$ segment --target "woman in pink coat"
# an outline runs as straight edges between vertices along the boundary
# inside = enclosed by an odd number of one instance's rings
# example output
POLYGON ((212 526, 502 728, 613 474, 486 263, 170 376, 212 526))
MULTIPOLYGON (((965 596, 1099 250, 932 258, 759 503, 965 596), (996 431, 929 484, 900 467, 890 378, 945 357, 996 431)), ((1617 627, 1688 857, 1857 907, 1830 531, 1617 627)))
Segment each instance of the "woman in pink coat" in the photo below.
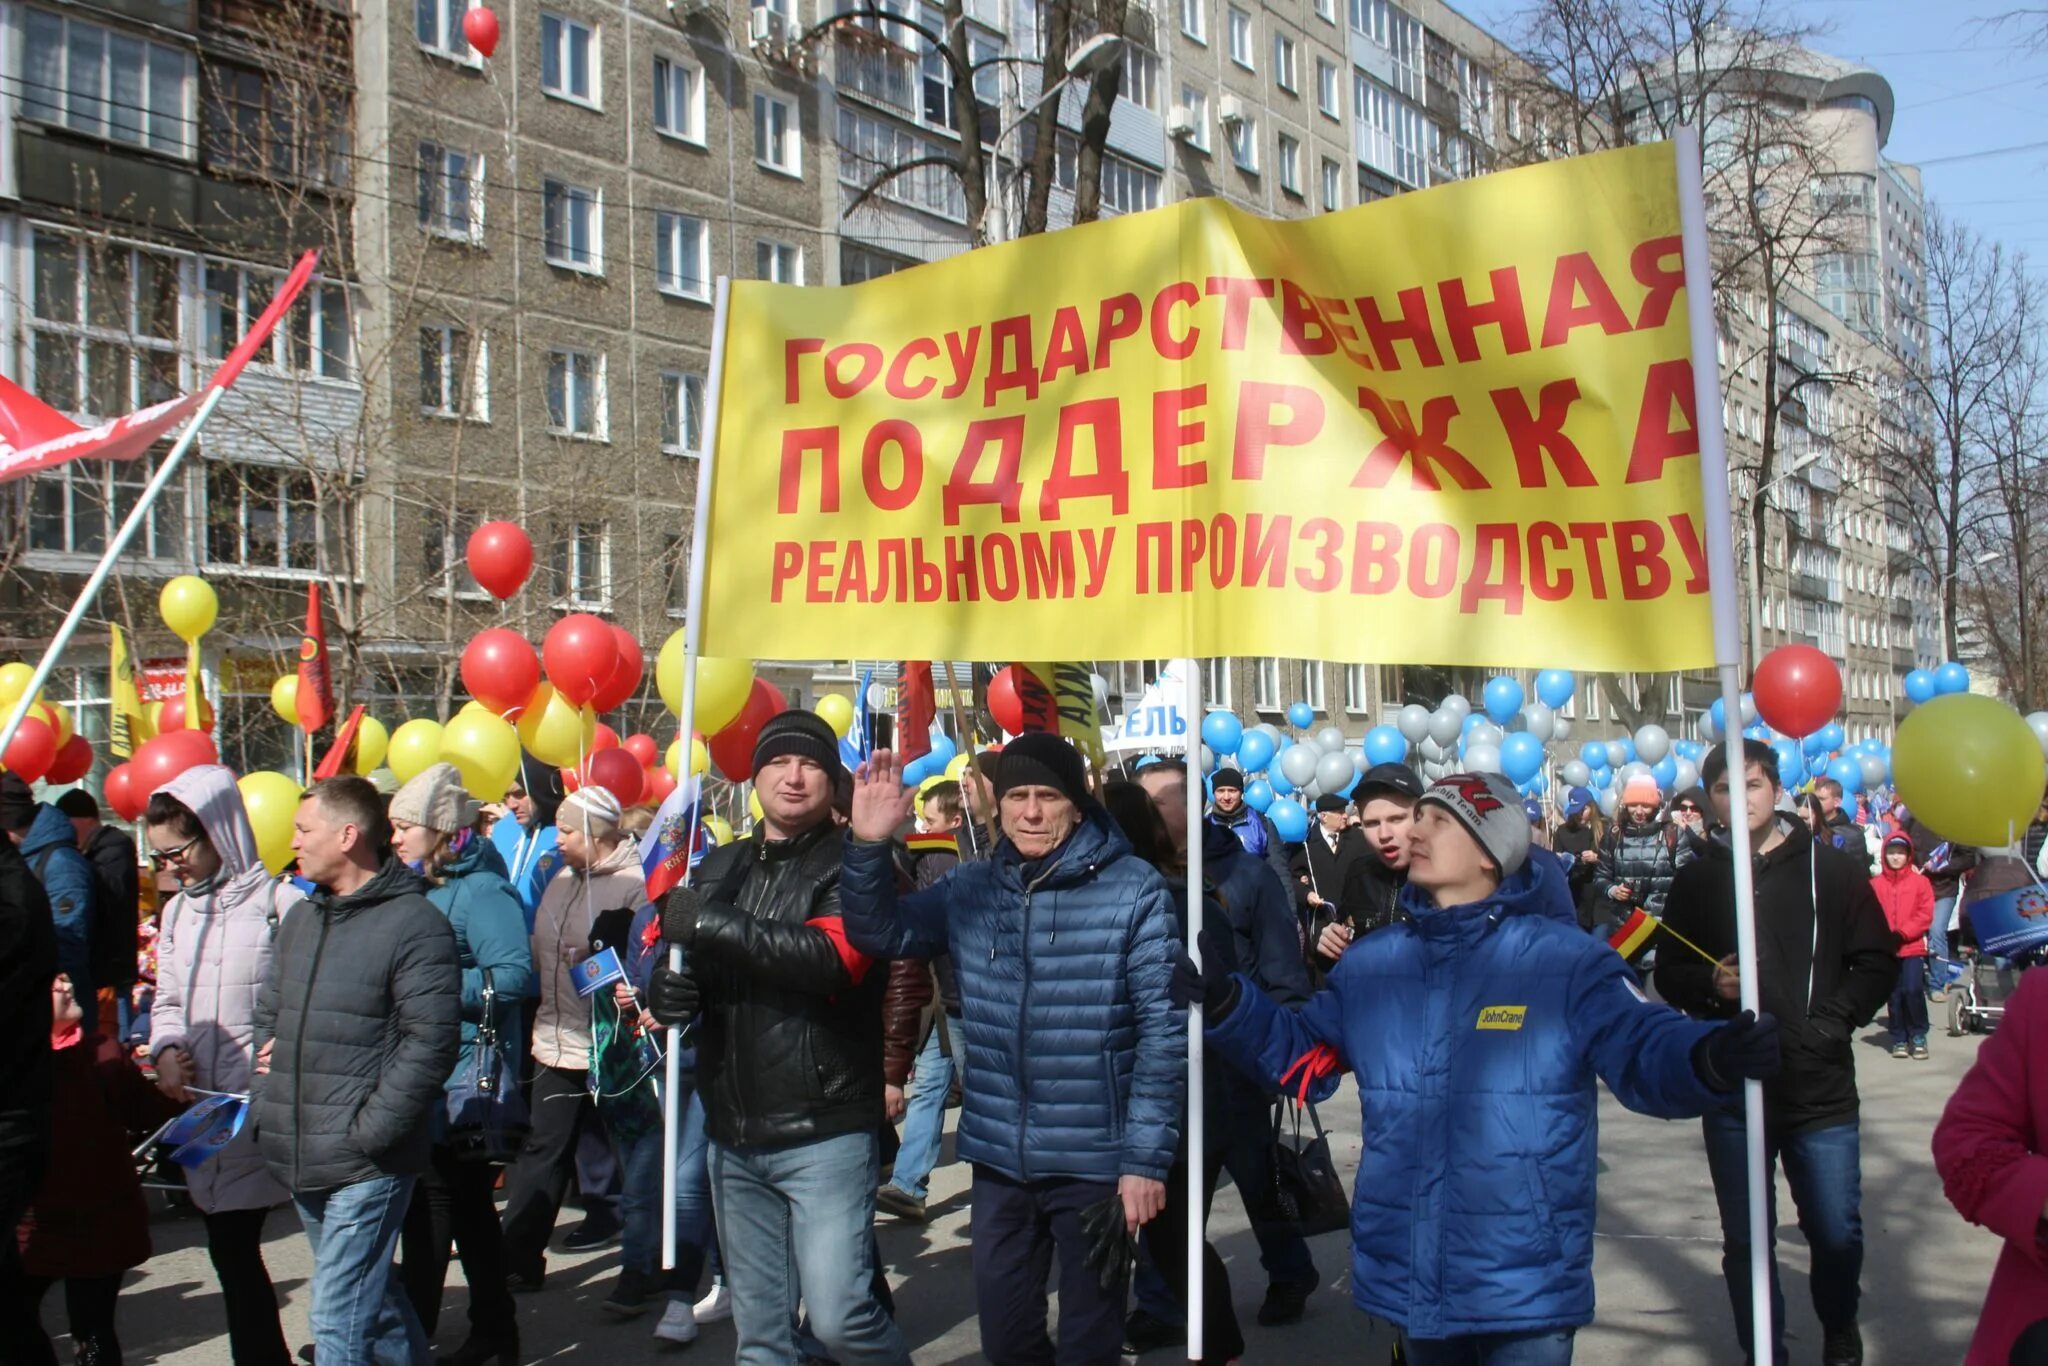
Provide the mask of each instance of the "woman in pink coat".
POLYGON ((1933 1153, 1947 1196, 1964 1217, 2001 1235, 2005 1241, 1964 1366, 2010 1366, 2015 1340, 2038 1321, 2048 1320, 2048 967, 2027 971, 1998 1028, 1983 1044, 1977 1060, 1952 1097, 1933 1135, 1933 1153))

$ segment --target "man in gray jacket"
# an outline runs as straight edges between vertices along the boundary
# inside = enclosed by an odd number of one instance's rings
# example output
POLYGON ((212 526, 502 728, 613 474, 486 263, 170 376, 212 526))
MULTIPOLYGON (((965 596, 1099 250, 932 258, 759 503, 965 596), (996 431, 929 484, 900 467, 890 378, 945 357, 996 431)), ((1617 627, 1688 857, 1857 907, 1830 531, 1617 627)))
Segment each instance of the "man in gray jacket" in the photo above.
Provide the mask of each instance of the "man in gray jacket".
POLYGON ((266 1162, 293 1196, 315 1258, 310 1319, 321 1366, 422 1362, 429 1358, 428 1343, 392 1269, 393 1258, 414 1183, 428 1161, 430 1107, 440 1103, 459 1048, 460 966, 450 921, 426 899, 421 878, 381 849, 382 801, 371 783, 355 776, 316 782, 297 809, 292 845, 302 875, 318 889, 280 928, 271 975, 257 1005, 258 1072, 250 1119, 266 1162))

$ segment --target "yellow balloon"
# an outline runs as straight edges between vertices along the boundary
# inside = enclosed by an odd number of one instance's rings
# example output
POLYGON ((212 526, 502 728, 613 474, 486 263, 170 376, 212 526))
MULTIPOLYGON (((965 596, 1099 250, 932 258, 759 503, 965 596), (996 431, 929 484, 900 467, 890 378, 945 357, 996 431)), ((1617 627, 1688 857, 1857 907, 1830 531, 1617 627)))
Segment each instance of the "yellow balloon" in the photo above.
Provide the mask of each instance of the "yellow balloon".
POLYGON ((517 735, 524 747, 543 762, 556 767, 574 767, 589 751, 595 734, 596 716, 587 707, 578 709, 544 681, 530 698, 518 722, 517 735))
POLYGON ((380 722, 366 715, 359 724, 355 745, 355 772, 360 776, 367 776, 385 761, 390 737, 387 728, 380 722))
POLYGON ((1897 793, 1916 817, 1943 840, 2002 849, 2020 838, 2041 802, 2048 762, 2025 719, 2009 705, 1992 697, 1961 693, 1936 698, 1913 709, 1899 728, 1891 759, 1897 793))
POLYGON ((748 805, 751 818, 757 823, 765 819, 764 812, 757 792, 750 792, 748 805))
POLYGON ((386 762, 401 783, 407 782, 440 759, 443 742, 443 727, 431 718, 415 718, 402 724, 391 734, 384 757, 386 762))
POLYGON ((828 694, 819 698, 816 704, 816 714, 830 725, 836 735, 843 738, 849 733, 855 718, 855 709, 852 700, 840 694, 828 694))
POLYGON ((293 857, 291 846, 295 813, 301 799, 302 789, 296 781, 282 773, 264 771, 247 774, 237 784, 248 820, 256 841, 258 853, 265 867, 273 874, 281 872, 293 857))
POLYGON ((951 781, 959 782, 972 761, 972 754, 965 752, 956 754, 947 764, 944 771, 944 776, 951 781))
POLYGON ((159 602, 160 613, 166 625, 188 644, 202 637, 215 623, 218 612, 218 598, 211 584, 198 576, 184 575, 168 580, 161 592, 159 602))
POLYGON ((932 787, 949 780, 942 774, 926 776, 919 784, 917 790, 917 799, 921 802, 932 787))
POLYGON ((299 681, 296 674, 285 674, 275 680, 270 691, 270 703, 275 713, 283 720, 294 727, 298 725, 296 702, 299 681))
POLYGON ((9 705, 17 703, 33 680, 34 668, 23 661, 14 661, 0 666, 0 703, 9 705))
POLYGON ((465 709, 449 722, 443 731, 437 761, 452 763, 462 775, 464 786, 472 796, 482 801, 500 801, 517 773, 520 761, 520 738, 511 724, 481 708, 465 709))
POLYGON ((714 814, 704 818, 704 824, 713 836, 717 844, 722 845, 733 843, 734 833, 730 824, 723 817, 714 814))
MULTIPOLYGON (((692 776, 701 776, 708 772, 710 761, 707 747, 702 737, 693 737, 691 745, 691 763, 690 772, 692 776)), ((682 758, 682 741, 679 736, 667 749, 665 757, 666 768, 680 781, 684 775, 681 768, 682 758)))
MULTIPOLYGON (((751 660, 704 657, 696 662, 695 728, 700 734, 714 735, 738 717, 751 692, 755 671, 751 660)), ((666 640, 656 660, 656 685, 670 713, 680 717, 683 709, 683 668, 685 652, 684 632, 676 631, 666 640)))

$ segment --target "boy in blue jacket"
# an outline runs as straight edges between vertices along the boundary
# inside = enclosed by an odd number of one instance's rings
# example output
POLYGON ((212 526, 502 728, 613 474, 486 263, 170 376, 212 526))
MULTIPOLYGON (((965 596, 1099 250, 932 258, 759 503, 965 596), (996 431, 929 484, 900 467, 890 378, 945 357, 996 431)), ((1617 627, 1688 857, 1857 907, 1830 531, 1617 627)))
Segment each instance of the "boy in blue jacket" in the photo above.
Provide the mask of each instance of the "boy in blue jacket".
POLYGON ((1707 1028, 1643 997, 1619 956, 1578 929, 1565 877, 1553 859, 1529 860, 1529 827, 1513 785, 1500 775, 1458 774, 1434 784, 1417 804, 1403 921, 1360 942, 1339 959, 1326 987, 1297 1012, 1279 1008, 1246 979, 1181 964, 1176 983, 1183 998, 1202 1000, 1210 1041, 1236 1066, 1272 1085, 1326 1100, 1344 1069, 1355 1073, 1361 1100, 1363 1157, 1353 1203, 1353 1299, 1358 1308, 1396 1323, 1412 1366, 1565 1366, 1576 1329, 1593 1318, 1592 1244, 1595 1210, 1597 1075, 1630 1108, 1669 1119, 1697 1115, 1751 1078, 1776 1070, 1777 1024, 1768 1016, 1707 1028))

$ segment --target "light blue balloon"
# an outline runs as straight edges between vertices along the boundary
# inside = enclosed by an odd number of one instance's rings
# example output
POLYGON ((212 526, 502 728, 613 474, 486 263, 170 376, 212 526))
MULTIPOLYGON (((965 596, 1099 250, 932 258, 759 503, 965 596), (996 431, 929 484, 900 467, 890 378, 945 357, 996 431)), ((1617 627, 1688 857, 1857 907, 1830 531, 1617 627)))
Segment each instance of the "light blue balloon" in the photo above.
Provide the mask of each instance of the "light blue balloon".
POLYGON ((1595 770, 1592 775, 1592 784, 1595 788, 1603 791, 1611 788, 1615 780, 1615 775, 1613 769, 1602 767, 1595 770))
POLYGON ((1653 766, 1651 771, 1658 784, 1660 791, 1669 793, 1675 790, 1677 771, 1677 759, 1668 753, 1653 766))
POLYGON ((1461 741, 1470 736, 1471 732, 1479 726, 1488 723, 1488 717, 1483 712, 1474 712, 1466 716, 1461 725, 1461 741))
POLYGON ((1261 812, 1266 812, 1276 799, 1276 793, 1268 781, 1261 779, 1254 779, 1249 782, 1242 794, 1245 804, 1261 812))
POLYGON ((1805 737, 1801 744, 1801 749, 1806 756, 1813 756, 1827 752, 1830 747, 1827 742, 1827 733, 1824 726, 1823 729, 1805 737))
POLYGON ((1285 797, 1295 792, 1295 786, 1286 776, 1278 764, 1269 764, 1267 771, 1267 781, 1271 791, 1279 797, 1285 797))
POLYGON ((1542 769, 1545 760, 1544 745, 1526 732, 1513 732, 1504 737, 1500 744, 1501 771, 1518 786, 1529 783, 1542 769))
POLYGON ((1201 726, 1201 737, 1218 755, 1232 755, 1238 753, 1244 734, 1242 723, 1236 716, 1227 711, 1210 711, 1203 719, 1201 726))
POLYGON ((1591 769, 1597 771, 1609 768, 1609 761, 1605 742, 1589 740, 1581 744, 1579 752, 1580 758, 1591 769))
POLYGON ((1363 752, 1369 764, 1404 762, 1407 756, 1408 744, 1397 728, 1391 725, 1382 724, 1372 728, 1364 738, 1363 752))
POLYGON ((957 754, 957 746, 952 738, 942 733, 934 733, 930 738, 930 750, 926 758, 932 766, 927 772, 943 772, 945 767, 957 754))
POLYGON ((1923 669, 1915 669, 1906 674, 1904 680, 1904 689, 1909 699, 1917 704, 1925 703, 1938 694, 1939 690, 1934 672, 1923 669))
POLYGON ((1238 766, 1247 774, 1263 771, 1267 769, 1275 755, 1276 749, 1274 742, 1265 732, 1254 730, 1243 733, 1235 751, 1238 766))
POLYGON ((1846 730, 1839 722, 1832 722, 1823 728, 1821 735, 1826 743, 1825 747, 1829 751, 1839 751, 1846 742, 1846 730))
POLYGON ((1569 671, 1561 669, 1546 669, 1539 673, 1535 682, 1535 689, 1539 700, 1545 705, 1554 709, 1562 707, 1572 699, 1576 690, 1575 676, 1569 671))
POLYGON ((1968 692, 1970 685, 1970 677, 1966 667, 1956 661, 1950 661, 1941 665, 1934 673, 1934 680, 1937 692, 1941 695, 1947 695, 1968 692))
POLYGON ((1862 792, 1864 780, 1861 764, 1857 759, 1842 757, 1834 760, 1827 768, 1827 776, 1841 784, 1846 795, 1852 796, 1862 792))
POLYGON ((1542 795, 1547 792, 1549 785, 1547 774, 1540 771, 1528 784, 1529 790, 1536 795, 1542 795))
POLYGON ((1485 685, 1482 697, 1485 713, 1497 724, 1504 725, 1520 711, 1525 701, 1525 693, 1520 682, 1509 676, 1496 676, 1485 685))
MULTIPOLYGON (((923 756, 905 766, 902 772, 902 780, 905 786, 915 788, 931 773, 928 763, 929 756, 923 756)), ((939 770, 943 773, 943 765, 939 770)))
POLYGON ((1309 815, 1301 804, 1291 799, 1283 798, 1274 801, 1265 812, 1281 838, 1286 843, 1298 843, 1306 839, 1309 829, 1309 815))
POLYGON ((1796 785, 1805 772, 1805 760, 1800 746, 1796 741, 1782 737, 1772 742, 1782 785, 1796 785))
POLYGON ((1305 702, 1297 702, 1290 705, 1287 711, 1287 717, 1291 725, 1299 729, 1305 729, 1313 724, 1315 714, 1313 708, 1305 702))

